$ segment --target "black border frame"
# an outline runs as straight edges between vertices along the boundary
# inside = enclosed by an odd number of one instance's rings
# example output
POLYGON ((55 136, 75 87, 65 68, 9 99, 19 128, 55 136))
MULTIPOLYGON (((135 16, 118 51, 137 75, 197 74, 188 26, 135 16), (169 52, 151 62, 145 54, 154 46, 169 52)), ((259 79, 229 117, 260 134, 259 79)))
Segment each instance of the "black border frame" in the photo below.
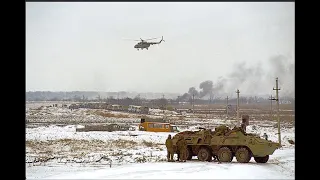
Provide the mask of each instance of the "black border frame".
MULTIPOLYGON (((15 3, 9 11, 15 10, 15 13, 10 12, 5 15, 5 19, 9 16, 9 24, 6 28, 13 35, 9 36, 4 34, 4 38, 8 38, 9 43, 3 44, 12 48, 8 48, 14 52, 9 52, 9 59, 3 57, 3 62, 12 63, 11 68, 7 71, 10 76, 4 76, 4 79, 8 79, 9 82, 7 86, 3 86, 4 91, 11 90, 18 91, 10 94, 14 96, 22 99, 21 108, 18 114, 12 107, 16 107, 16 101, 10 102, 11 106, 4 109, 5 112, 9 109, 13 111, 9 121, 8 127, 16 126, 15 120, 25 117, 25 104, 26 82, 26 23, 26 2, 100 2, 98 1, 68 1, 22 1, 18 3, 15 3), (24 88, 22 83, 19 83, 18 79, 24 77, 24 88), (17 56, 23 56, 21 57, 11 57, 12 55, 17 56), (22 39, 23 43, 20 43, 22 39), (18 66, 16 62, 19 62, 18 66), (17 113, 19 116, 15 116, 17 113)), ((300 46, 300 49, 307 48, 307 52, 301 54, 301 59, 297 67, 305 70, 302 74, 302 78, 305 77, 303 82, 299 83, 297 74, 295 76, 296 80, 295 82, 297 89, 295 94, 299 97, 299 93, 301 94, 301 98, 297 101, 297 104, 307 105, 312 103, 307 102, 303 102, 303 100, 308 100, 309 92, 303 93, 303 91, 307 89, 317 92, 317 87, 316 83, 307 83, 308 79, 316 80, 317 74, 316 75, 317 69, 312 72, 312 68, 317 68, 317 65, 312 66, 312 62, 316 62, 317 51, 312 51, 311 47, 317 47, 317 44, 309 43, 302 41, 314 41, 318 33, 311 33, 310 30, 316 29, 317 23, 316 19, 311 21, 310 25, 303 25, 303 22, 306 23, 310 21, 310 17, 316 17, 315 12, 318 12, 316 10, 312 10, 312 7, 317 7, 311 4, 303 10, 302 1, 300 1, 298 7, 301 9, 297 11, 295 6, 295 13, 300 14, 300 18, 295 18, 295 25, 298 21, 299 26, 295 32, 299 32, 304 36, 295 36, 297 43, 295 43, 295 47, 300 46), (312 57, 306 57, 311 54, 316 56, 312 57), (308 14, 309 13, 314 13, 314 15, 308 14), (311 38, 307 38, 308 34, 311 38), (306 62, 305 64, 301 63, 304 61, 306 62)), ((25 149, 25 137, 26 131, 25 123, 20 119, 17 127, 20 127, 13 131, 8 128, 11 132, 10 134, 16 134, 16 132, 21 133, 21 144, 13 140, 17 136, 2 137, 8 140, 5 144, 4 148, 10 150, 8 153, 11 154, 8 160, 5 160, 4 165, 11 169, 10 175, 17 175, 26 180, 25 149), (22 172, 14 172, 17 170, 17 166, 16 162, 20 162, 20 158, 25 160, 22 165, 24 170, 24 178, 22 172), (18 153, 12 152, 12 150, 17 150, 21 148, 25 150, 18 153), (13 160, 12 155, 16 158, 18 154, 19 160, 17 161, 13 160), (10 163, 9 165, 5 164, 8 162, 10 163)), ((301 117, 301 120, 299 114, 294 116, 298 118, 298 122, 295 122, 298 127, 298 131, 301 135, 296 136, 296 141, 298 143, 295 159, 296 164, 295 169, 295 179, 299 176, 297 165, 302 165, 302 160, 316 160, 317 152, 317 148, 311 148, 310 151, 303 155, 303 150, 308 147, 308 143, 304 142, 305 146, 299 146, 299 142, 310 140, 316 140, 317 135, 310 135, 317 131, 312 129, 314 128, 312 124, 309 128, 308 124, 304 125, 308 128, 299 128, 299 123, 301 127, 303 123, 307 123, 312 120, 312 123, 317 120, 313 112, 317 110, 312 109, 303 113, 303 108, 300 108, 301 117), (302 135, 304 130, 306 130, 304 138, 302 135), (301 159, 297 154, 301 153, 301 159)), ((307 178, 313 165, 311 163, 305 162, 306 167, 308 170, 300 174, 300 177, 307 178)), ((231 2, 296 2, 294 1, 228 1, 231 2)), ((134 1, 137 2, 167 2, 165 1, 134 1)), ((101 1, 104 2, 131 2, 129 1, 101 1)), ((295 58, 299 57, 299 53, 295 53, 295 58)), ((7 69, 8 65, 3 65, 3 69, 7 69)), ((200 1, 203 2, 220 2, 218 1, 200 1)), ((313 146, 315 142, 309 143, 309 145, 313 146)), ((296 68, 294 73, 299 73, 296 68)), ((315 92, 313 96, 317 96, 315 92)), ((181 2, 179 1, 171 1, 174 2, 181 2)))

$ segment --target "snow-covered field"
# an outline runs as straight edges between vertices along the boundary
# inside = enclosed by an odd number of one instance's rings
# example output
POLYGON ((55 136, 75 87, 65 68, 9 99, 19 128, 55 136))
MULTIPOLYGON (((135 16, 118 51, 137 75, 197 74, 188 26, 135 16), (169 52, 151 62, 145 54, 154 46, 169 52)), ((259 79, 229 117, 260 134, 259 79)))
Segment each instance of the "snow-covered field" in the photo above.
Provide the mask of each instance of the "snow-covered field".
POLYGON ((50 166, 32 167, 28 169, 30 179, 36 178, 49 179, 294 179, 294 149, 283 149, 276 151, 268 163, 264 164, 257 164, 252 161, 246 164, 241 164, 234 161, 230 163, 223 163, 219 164, 215 162, 199 162, 195 160, 189 161, 185 163, 174 162, 174 163, 165 162, 129 164, 120 166, 111 167, 107 165, 95 166, 83 166, 76 164, 72 165, 50 166))
MULTIPOLYGON (((168 134, 174 135, 174 133, 158 133, 134 131, 92 132, 76 132, 76 128, 80 123, 72 124, 73 120, 68 123, 60 125, 56 124, 35 125, 33 126, 29 123, 26 130, 26 179, 42 178, 55 179, 93 179, 110 178, 115 179, 119 178, 124 179, 128 178, 149 179, 168 179, 172 178, 191 179, 272 179, 294 179, 294 145, 290 144, 287 140, 295 140, 295 129, 291 126, 282 126, 281 131, 283 147, 275 151, 266 164, 257 164, 253 159, 247 164, 241 164, 236 162, 235 157, 232 163, 198 162, 196 159, 182 163, 176 162, 170 163, 166 162, 166 149, 164 144, 168 134)), ((41 110, 33 111, 27 108, 27 116, 33 113, 38 113, 31 117, 42 116, 42 114, 50 113, 57 117, 66 116, 65 121, 70 114, 81 117, 86 123, 88 117, 94 120, 99 119, 103 122, 111 120, 117 122, 135 123, 139 122, 139 118, 135 117, 123 118, 110 117, 112 118, 99 117, 93 114, 89 114, 87 110, 83 109, 71 112, 67 109, 59 108, 45 108, 41 110)), ((246 128, 248 132, 256 133, 262 136, 265 131, 268 135, 270 140, 277 141, 277 130, 274 126, 274 122, 260 122, 256 121, 246 128)), ((186 126, 181 127, 181 130, 191 130, 197 128, 193 125, 205 126, 209 123, 214 126, 221 124, 231 125, 232 121, 221 120, 217 119, 209 119, 204 122, 198 119, 189 119, 186 126)), ((47 115, 43 115, 41 121, 46 122, 46 116, 47 115)), ((49 118, 47 121, 52 122, 49 118)))

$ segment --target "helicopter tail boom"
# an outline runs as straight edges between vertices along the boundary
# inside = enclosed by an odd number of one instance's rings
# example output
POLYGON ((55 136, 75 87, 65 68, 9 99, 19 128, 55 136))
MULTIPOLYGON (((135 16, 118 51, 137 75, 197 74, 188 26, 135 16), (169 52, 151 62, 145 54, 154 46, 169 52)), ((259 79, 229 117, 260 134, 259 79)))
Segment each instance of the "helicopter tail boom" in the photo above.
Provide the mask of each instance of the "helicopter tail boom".
POLYGON ((166 42, 163 40, 163 35, 162 38, 159 42, 159 45, 162 41, 166 42))

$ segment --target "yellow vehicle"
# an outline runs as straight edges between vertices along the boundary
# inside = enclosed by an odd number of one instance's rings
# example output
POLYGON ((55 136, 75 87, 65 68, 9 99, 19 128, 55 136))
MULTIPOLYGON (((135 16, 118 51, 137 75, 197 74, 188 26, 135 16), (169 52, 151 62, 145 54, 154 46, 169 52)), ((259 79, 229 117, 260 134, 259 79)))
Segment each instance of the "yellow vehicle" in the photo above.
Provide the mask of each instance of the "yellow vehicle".
POLYGON ((169 123, 152 122, 148 122, 142 121, 141 122, 139 125, 139 131, 143 131, 156 132, 179 132, 176 126, 169 123))

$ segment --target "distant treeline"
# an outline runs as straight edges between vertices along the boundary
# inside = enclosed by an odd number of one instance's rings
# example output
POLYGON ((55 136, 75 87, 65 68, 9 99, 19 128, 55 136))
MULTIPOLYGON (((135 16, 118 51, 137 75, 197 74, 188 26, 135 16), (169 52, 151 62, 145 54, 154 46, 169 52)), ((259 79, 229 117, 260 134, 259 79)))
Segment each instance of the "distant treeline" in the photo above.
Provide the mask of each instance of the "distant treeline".
POLYGON ((68 101, 81 100, 85 99, 86 100, 96 100, 100 98, 102 99, 104 98, 113 97, 117 99, 129 98, 133 98, 138 97, 148 99, 154 99, 163 97, 170 99, 175 98, 180 95, 177 93, 147 93, 127 92, 123 91, 117 92, 108 92, 86 91, 79 91, 63 92, 41 91, 32 91, 34 92, 28 91, 30 92, 26 92, 26 100, 29 101, 55 101, 64 100, 68 101))
MULTIPOLYGON (((133 92, 130 97, 125 95, 130 95, 130 93, 122 92, 121 94, 117 92, 113 93, 104 93, 106 94, 95 92, 83 92, 79 91, 73 92, 37 92, 26 92, 26 101, 58 101, 81 102, 105 102, 109 104, 117 104, 126 106, 131 105, 136 105, 154 107, 159 107, 171 104, 171 105, 186 104, 192 104, 192 97, 183 98, 180 96, 171 95, 171 99, 167 93, 163 96, 159 92, 158 96, 150 93, 148 98, 144 93, 137 94, 133 97, 133 92)), ((241 104, 257 104, 255 103, 264 104, 270 103, 270 99, 266 98, 254 96, 255 97, 240 97, 239 100, 241 104)), ((195 98, 194 101, 195 104, 226 104, 226 98, 221 98, 203 99, 195 98)), ((282 104, 293 104, 295 101, 295 99, 291 97, 281 97, 280 102, 282 104)), ((235 98, 228 99, 228 104, 237 104, 237 99, 235 98)))

